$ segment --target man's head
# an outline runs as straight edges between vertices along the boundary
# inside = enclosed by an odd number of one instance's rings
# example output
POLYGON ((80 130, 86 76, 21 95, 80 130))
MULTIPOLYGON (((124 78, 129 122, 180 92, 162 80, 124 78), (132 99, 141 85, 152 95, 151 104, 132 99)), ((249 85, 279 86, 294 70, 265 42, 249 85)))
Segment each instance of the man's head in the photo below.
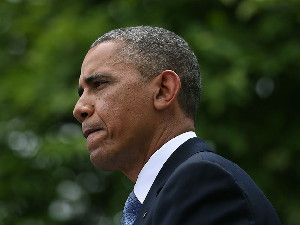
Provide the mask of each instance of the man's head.
POLYGON ((183 132, 194 129, 193 117, 195 112, 194 102, 197 106, 199 91, 199 74, 197 60, 184 41, 175 34, 161 28, 139 27, 116 30, 105 34, 94 42, 83 61, 79 81, 79 98, 73 112, 77 120, 82 123, 82 129, 87 142, 91 160, 97 167, 109 170, 122 170, 131 180, 135 179, 139 171, 152 154, 163 144, 171 138, 183 132))
POLYGON ((125 44, 120 52, 122 59, 134 64, 145 79, 151 79, 165 70, 172 70, 179 75, 181 82, 181 90, 179 94, 179 103, 186 115, 193 119, 195 118, 200 96, 200 76, 199 65, 196 56, 190 48, 188 44, 184 39, 172 32, 163 28, 146 26, 139 26, 113 30, 101 36, 92 44, 91 49, 101 43, 108 41, 115 41, 124 42, 125 44))

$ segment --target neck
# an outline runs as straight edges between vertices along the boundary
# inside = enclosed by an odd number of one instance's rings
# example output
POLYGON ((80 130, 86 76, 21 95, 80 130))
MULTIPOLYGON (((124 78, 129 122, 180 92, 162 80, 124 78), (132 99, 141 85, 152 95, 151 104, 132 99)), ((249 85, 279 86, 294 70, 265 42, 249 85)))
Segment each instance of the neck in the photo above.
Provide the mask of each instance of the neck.
POLYGON ((132 169, 132 170, 125 172, 123 171, 126 176, 133 182, 135 183, 137 179, 138 175, 143 167, 152 155, 163 145, 173 138, 183 133, 190 131, 195 131, 194 122, 193 120, 184 116, 181 118, 179 118, 175 120, 174 119, 171 121, 167 120, 163 120, 156 124, 155 132, 154 133, 151 137, 149 135, 149 138, 148 151, 144 152, 146 153, 143 157, 140 164, 135 165, 132 169))

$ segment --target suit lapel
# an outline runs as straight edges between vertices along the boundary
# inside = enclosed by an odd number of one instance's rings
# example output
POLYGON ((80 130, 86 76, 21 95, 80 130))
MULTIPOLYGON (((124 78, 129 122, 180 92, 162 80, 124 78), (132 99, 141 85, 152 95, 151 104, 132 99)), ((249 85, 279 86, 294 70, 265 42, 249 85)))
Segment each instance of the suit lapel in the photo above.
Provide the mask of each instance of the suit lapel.
POLYGON ((143 204, 140 212, 134 224, 142 224, 142 220, 146 218, 148 213, 150 211, 151 207, 156 200, 156 199, 167 180, 177 167, 186 160, 193 155, 199 152, 211 151, 205 142, 198 138, 191 138, 180 146, 176 150, 170 157, 163 166, 156 178, 143 204))

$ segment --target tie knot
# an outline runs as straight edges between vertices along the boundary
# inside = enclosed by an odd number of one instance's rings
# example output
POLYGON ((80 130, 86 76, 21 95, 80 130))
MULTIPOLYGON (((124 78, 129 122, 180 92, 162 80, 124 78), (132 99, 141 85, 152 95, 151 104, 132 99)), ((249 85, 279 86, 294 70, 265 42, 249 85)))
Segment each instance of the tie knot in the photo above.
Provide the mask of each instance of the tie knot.
POLYGON ((133 191, 129 194, 129 195, 125 203, 125 205, 123 211, 123 215, 121 220, 121 224, 124 225, 132 225, 134 222, 137 216, 142 204, 139 201, 135 195, 133 191))

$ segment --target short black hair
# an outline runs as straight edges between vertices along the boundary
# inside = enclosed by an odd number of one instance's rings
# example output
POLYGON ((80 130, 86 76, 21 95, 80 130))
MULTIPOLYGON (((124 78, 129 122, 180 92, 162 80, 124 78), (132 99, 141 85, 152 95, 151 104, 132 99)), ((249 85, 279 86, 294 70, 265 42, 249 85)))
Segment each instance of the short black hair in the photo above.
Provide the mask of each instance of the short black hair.
POLYGON ((102 35, 90 46, 92 48, 103 42, 110 41, 119 41, 125 43, 124 47, 122 47, 122 58, 134 64, 145 78, 150 79, 158 75, 165 70, 172 70, 179 75, 181 82, 181 89, 179 93, 178 100, 180 106, 188 117, 195 119, 200 99, 200 91, 201 81, 199 64, 197 58, 185 40, 173 32, 163 28, 147 26, 139 26, 135 27, 131 27, 116 29, 102 35))

